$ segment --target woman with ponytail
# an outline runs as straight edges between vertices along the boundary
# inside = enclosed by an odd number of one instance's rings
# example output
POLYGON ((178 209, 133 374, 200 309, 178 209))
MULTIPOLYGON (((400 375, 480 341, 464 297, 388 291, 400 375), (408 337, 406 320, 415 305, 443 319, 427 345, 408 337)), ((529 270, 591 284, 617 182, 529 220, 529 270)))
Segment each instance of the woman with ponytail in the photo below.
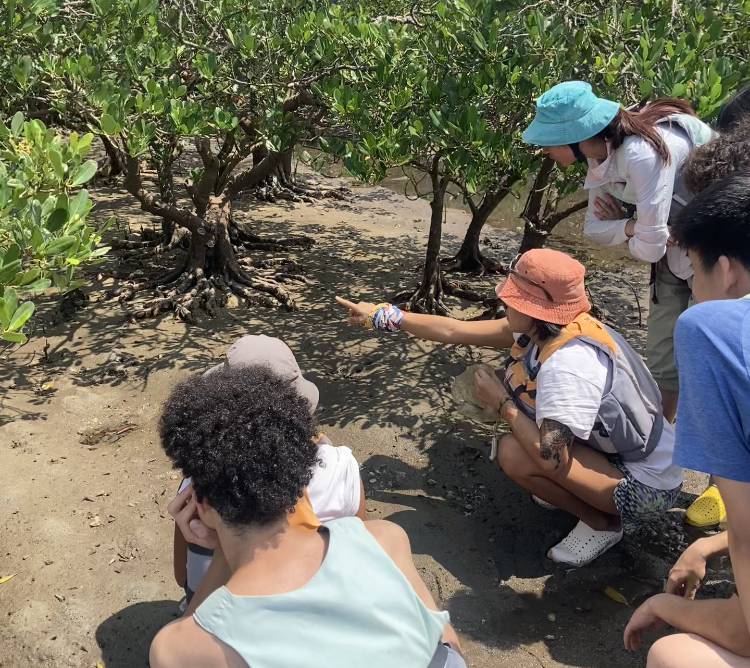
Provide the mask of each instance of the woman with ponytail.
POLYGON ((584 223, 585 235, 598 245, 611 246, 627 242, 633 257, 652 264, 652 283, 647 342, 648 367, 661 389, 664 415, 671 423, 677 408, 678 382, 672 338, 675 322, 692 301, 692 266, 685 252, 669 243, 669 219, 693 198, 680 178, 680 168, 691 149, 713 138, 713 130, 697 118, 687 102, 675 99, 660 99, 625 110, 618 103, 596 97, 588 83, 572 81, 556 85, 537 100, 536 115, 522 136, 525 141, 542 147, 545 154, 563 166, 568 166, 577 161, 588 163, 588 170, 584 188, 589 191, 589 204, 584 223))

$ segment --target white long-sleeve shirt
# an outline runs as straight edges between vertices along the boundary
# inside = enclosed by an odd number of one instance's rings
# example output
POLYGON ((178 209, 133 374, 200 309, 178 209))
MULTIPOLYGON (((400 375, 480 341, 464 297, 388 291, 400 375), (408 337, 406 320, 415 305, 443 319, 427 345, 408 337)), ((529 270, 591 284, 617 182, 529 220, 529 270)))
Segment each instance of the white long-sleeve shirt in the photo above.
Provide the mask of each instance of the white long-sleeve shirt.
POLYGON ((682 196, 674 197, 675 181, 680 182, 679 169, 693 146, 685 130, 675 123, 665 123, 657 126, 670 152, 671 161, 667 165, 649 143, 637 136, 630 136, 602 162, 589 159, 589 168, 584 188, 589 189, 589 204, 584 223, 584 234, 597 245, 612 246, 628 241, 630 252, 635 258, 648 262, 657 262, 666 254, 670 270, 679 278, 688 279, 694 272, 684 250, 666 247, 669 236, 668 221, 671 211, 679 210, 686 202, 682 196), (637 212, 634 235, 629 240, 624 230, 628 219, 612 220, 600 220, 595 216, 594 200, 609 193, 622 202, 635 205, 637 212))

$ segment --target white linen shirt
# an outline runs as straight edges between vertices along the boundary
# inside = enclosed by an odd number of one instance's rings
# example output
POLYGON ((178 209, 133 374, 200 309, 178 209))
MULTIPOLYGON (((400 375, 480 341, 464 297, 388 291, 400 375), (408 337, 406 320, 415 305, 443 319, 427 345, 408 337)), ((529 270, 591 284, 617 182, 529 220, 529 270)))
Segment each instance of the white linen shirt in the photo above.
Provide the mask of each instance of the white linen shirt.
POLYGON ((667 248, 669 215, 673 205, 680 207, 686 203, 673 198, 675 181, 681 166, 693 146, 686 132, 678 124, 666 123, 657 126, 670 152, 670 163, 666 164, 650 144, 639 136, 630 136, 602 162, 588 158, 589 168, 584 186, 589 192, 589 201, 584 223, 584 234, 597 245, 612 246, 628 241, 630 252, 636 258, 650 263, 657 262, 666 254, 670 270, 679 278, 686 279, 693 275, 692 266, 685 252, 678 248, 667 248), (633 237, 628 240, 625 229, 628 218, 617 220, 600 220, 595 216, 594 202, 597 196, 601 197, 608 193, 621 201, 636 206, 637 216, 633 237))

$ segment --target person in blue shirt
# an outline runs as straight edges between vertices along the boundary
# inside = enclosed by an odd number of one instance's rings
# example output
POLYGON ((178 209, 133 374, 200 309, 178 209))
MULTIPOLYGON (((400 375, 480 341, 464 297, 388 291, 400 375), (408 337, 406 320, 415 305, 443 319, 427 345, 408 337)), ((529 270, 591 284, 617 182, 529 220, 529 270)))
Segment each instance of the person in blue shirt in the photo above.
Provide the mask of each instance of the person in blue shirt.
POLYGON ((623 635, 626 649, 637 649, 647 628, 658 630, 665 622, 681 632, 657 641, 649 652, 647 668, 729 667, 750 668, 750 172, 739 171, 713 183, 680 212, 670 228, 673 240, 688 253, 695 270, 693 292, 700 303, 680 315, 674 333, 676 362, 680 373, 680 390, 674 459, 679 465, 713 475, 727 510, 727 532, 697 541, 688 548, 672 570, 665 593, 649 598, 633 615, 623 635), (706 570, 706 560, 717 553, 730 555, 738 594, 728 599, 692 600, 706 570))
MULTIPOLYGON (((716 125, 721 134, 717 137, 692 151, 683 164, 681 174, 683 182, 690 192, 696 194, 704 190, 716 181, 735 171, 750 170, 750 85, 733 97, 723 108, 716 125)), ((685 522, 697 527, 706 528, 718 525, 726 520, 726 510, 717 487, 712 478, 708 487, 691 505, 687 510, 684 517, 685 522)))

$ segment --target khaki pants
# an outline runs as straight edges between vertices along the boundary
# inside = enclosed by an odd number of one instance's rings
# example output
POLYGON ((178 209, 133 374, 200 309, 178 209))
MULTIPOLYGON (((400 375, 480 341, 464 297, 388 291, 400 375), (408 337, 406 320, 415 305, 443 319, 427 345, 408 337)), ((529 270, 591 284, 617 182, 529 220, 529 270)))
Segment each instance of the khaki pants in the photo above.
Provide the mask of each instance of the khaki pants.
POLYGON ((692 277, 686 280, 678 278, 670 271, 665 257, 656 264, 655 281, 651 289, 651 295, 646 348, 647 366, 661 390, 678 391, 679 387, 678 378, 674 357, 673 333, 676 321, 680 314, 695 302, 692 292, 692 277))

